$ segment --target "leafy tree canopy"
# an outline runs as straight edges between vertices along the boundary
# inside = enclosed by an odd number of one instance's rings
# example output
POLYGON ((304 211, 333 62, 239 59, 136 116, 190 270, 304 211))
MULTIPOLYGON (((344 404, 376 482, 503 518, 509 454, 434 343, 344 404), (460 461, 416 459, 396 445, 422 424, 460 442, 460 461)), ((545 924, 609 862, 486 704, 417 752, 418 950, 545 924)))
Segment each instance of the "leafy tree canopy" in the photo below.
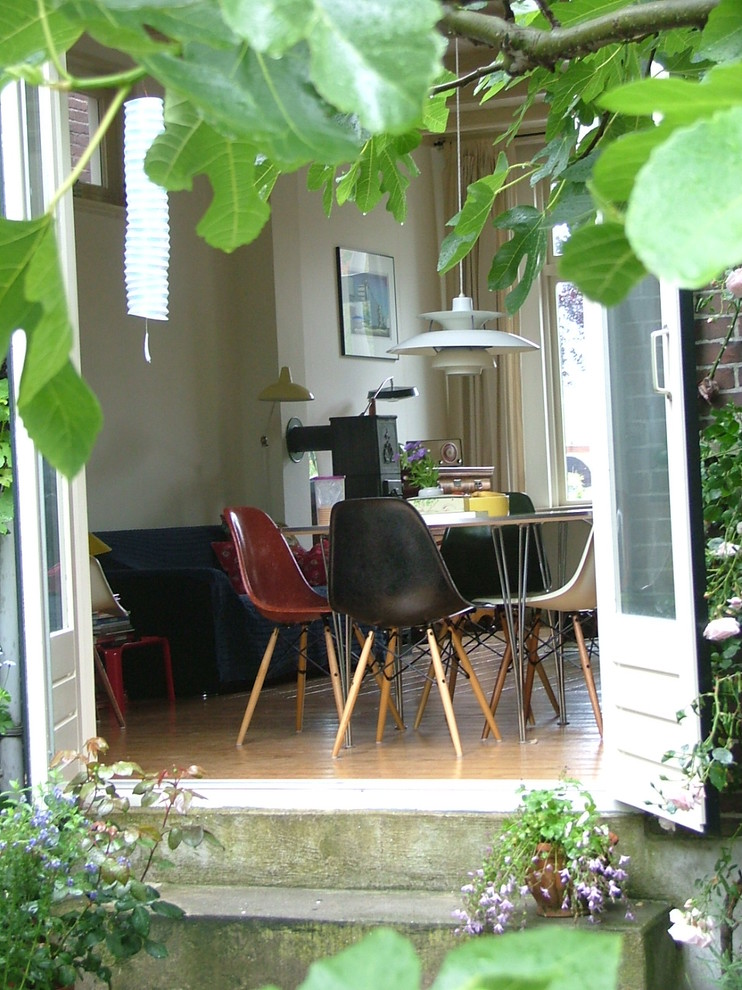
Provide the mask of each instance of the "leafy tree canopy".
MULTIPOLYGON (((0 0, 0 85, 16 81, 66 90, 113 87, 115 111, 142 79, 156 79, 166 96, 166 129, 150 150, 146 166, 152 179, 169 190, 188 190, 197 174, 208 176, 214 197, 197 230, 209 244, 228 252, 256 238, 270 215, 270 195, 278 175, 308 167, 308 180, 329 213, 335 203, 354 202, 363 213, 383 204, 400 223, 406 216, 406 191, 417 170, 412 154, 425 133, 444 131, 454 88, 474 81, 483 105, 518 84, 527 94, 506 135, 497 137, 501 150, 495 173, 472 185, 442 247, 438 270, 446 272, 466 256, 490 220, 512 234, 491 264, 490 288, 507 290, 506 306, 512 313, 522 304, 543 263, 549 230, 565 222, 573 230, 562 257, 562 273, 593 299, 612 305, 648 272, 685 288, 701 287, 721 270, 742 261, 742 204, 737 173, 742 156, 742 0, 502 0, 492 3, 445 3, 435 0, 138 0, 0 0), (64 68, 64 55, 84 33, 126 57, 127 71, 103 78, 73 78, 64 68), (548 108, 545 148, 532 163, 510 166, 507 153, 528 109, 538 100, 548 108), (497 214, 497 194, 510 182, 548 183, 550 193, 545 210, 521 209, 497 214), (477 43, 482 66, 461 80, 443 67, 447 40, 455 36, 477 43)), ((0 221, 0 353, 6 353, 12 331, 21 326, 29 339, 18 408, 39 449, 60 471, 72 476, 88 457, 101 423, 98 403, 69 361, 71 335, 61 279, 53 217, 56 203, 87 164, 84 156, 42 216, 0 221)))

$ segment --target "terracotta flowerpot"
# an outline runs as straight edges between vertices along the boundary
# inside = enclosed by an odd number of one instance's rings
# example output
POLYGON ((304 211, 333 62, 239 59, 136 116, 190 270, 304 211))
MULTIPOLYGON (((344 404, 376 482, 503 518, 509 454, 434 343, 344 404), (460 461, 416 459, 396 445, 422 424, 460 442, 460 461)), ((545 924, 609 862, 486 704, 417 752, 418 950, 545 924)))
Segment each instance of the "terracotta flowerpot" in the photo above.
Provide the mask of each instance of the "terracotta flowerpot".
POLYGON ((540 843, 536 848, 534 855, 535 861, 526 874, 526 882, 537 906, 537 910, 540 915, 547 917, 568 918, 573 916, 573 909, 561 907, 569 885, 564 884, 560 872, 564 865, 564 858, 548 843, 540 843))

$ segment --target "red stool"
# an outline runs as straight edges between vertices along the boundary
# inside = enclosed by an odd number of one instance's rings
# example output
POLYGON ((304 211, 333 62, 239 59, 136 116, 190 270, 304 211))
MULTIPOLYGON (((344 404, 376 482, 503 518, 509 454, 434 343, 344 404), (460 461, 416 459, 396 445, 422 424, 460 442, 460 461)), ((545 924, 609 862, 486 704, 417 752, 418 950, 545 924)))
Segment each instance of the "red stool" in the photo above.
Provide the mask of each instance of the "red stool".
POLYGON ((125 651, 145 646, 160 645, 162 650, 162 656, 168 697, 171 704, 175 704, 175 697, 169 641, 166 637, 145 635, 122 643, 112 644, 99 643, 95 646, 101 653, 109 680, 116 700, 122 712, 126 710, 126 702, 123 678, 123 655, 125 651))

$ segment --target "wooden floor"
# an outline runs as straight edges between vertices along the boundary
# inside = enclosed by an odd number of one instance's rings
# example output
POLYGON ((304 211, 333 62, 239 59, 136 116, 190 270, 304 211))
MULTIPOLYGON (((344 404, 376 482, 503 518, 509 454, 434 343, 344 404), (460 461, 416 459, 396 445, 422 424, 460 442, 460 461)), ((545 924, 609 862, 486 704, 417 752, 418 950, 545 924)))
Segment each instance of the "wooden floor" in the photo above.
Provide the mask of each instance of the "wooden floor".
MULTIPOLYGON (((566 660, 568 725, 560 725, 537 678, 533 700, 534 724, 529 726, 526 744, 519 743, 512 676, 510 672, 496 717, 503 741, 481 740, 483 720, 467 681, 460 675, 453 702, 465 755, 456 759, 435 685, 420 729, 411 728, 428 663, 420 662, 405 672, 403 702, 406 731, 398 731, 390 719, 381 745, 374 743, 379 691, 372 679, 367 678, 352 721, 352 747, 341 750, 338 760, 330 756, 338 721, 328 678, 321 676, 308 679, 303 732, 295 733, 295 682, 265 687, 243 746, 238 749, 235 743, 248 694, 179 699, 173 707, 164 700, 129 701, 125 729, 119 728, 105 700, 98 704, 98 733, 109 742, 109 759, 132 759, 149 771, 198 763, 210 778, 228 780, 268 780, 282 778, 307 781, 370 779, 514 780, 558 778, 561 774, 579 779, 589 786, 600 774, 602 749, 576 654, 568 651, 566 660)), ((496 675, 497 661, 480 649, 471 656, 488 698, 496 675)), ((599 689, 598 658, 592 664, 599 689)), ((553 668, 545 664, 553 684, 553 668)))

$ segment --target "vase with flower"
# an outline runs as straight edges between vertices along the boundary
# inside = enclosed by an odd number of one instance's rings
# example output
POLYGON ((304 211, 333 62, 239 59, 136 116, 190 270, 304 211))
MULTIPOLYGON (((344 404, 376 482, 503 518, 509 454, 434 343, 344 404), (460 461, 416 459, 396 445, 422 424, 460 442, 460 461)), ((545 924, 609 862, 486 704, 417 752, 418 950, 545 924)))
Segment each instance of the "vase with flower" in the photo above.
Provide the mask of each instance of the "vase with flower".
POLYGON ((419 441, 409 441, 399 446, 398 457, 399 461, 404 493, 407 498, 413 495, 422 498, 436 497, 444 493, 438 484, 439 476, 439 467, 433 459, 428 449, 419 441))
POLYGON ((465 904, 455 914, 459 922, 456 933, 467 935, 486 933, 500 934, 514 927, 523 927, 528 918, 527 905, 534 900, 538 914, 553 917, 587 915, 596 921, 610 903, 623 903, 630 918, 631 910, 626 895, 629 856, 616 854, 617 837, 601 819, 592 796, 575 781, 565 779, 556 786, 528 791, 521 789, 521 804, 514 814, 508 817, 479 868, 469 874, 469 881, 461 888, 465 904))

